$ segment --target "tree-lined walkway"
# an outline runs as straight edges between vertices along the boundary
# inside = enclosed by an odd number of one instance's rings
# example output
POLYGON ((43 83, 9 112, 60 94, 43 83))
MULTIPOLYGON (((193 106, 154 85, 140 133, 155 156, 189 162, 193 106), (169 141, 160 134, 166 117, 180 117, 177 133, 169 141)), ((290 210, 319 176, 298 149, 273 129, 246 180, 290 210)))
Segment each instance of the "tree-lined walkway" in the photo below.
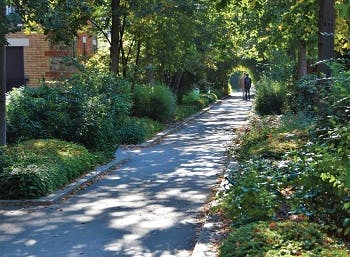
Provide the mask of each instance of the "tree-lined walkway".
POLYGON ((62 203, 46 207, 0 207, 0 257, 74 257, 78 256, 101 257, 115 256, 122 257, 141 257, 190 256, 196 241, 196 232, 200 226, 198 216, 210 193, 210 188, 214 186, 223 170, 225 162, 225 146, 232 137, 232 129, 245 123, 252 104, 241 100, 241 93, 234 93, 232 96, 215 105, 211 109, 176 132, 168 135, 157 145, 145 148, 129 150, 126 154, 129 160, 104 178, 76 194, 62 203))

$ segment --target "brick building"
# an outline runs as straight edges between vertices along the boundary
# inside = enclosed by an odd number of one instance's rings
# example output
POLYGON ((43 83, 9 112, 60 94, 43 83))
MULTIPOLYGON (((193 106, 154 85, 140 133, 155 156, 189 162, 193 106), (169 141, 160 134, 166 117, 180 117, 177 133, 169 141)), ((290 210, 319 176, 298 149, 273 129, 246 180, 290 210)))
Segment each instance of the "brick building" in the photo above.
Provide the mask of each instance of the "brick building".
POLYGON ((67 66, 62 63, 62 58, 67 56, 74 57, 85 55, 88 56, 95 52, 97 47, 95 38, 86 34, 80 34, 71 46, 62 46, 56 45, 47 40, 46 36, 40 33, 29 33, 17 32, 19 33, 8 34, 7 39, 9 44, 6 48, 6 87, 7 91, 11 90, 14 87, 18 87, 23 85, 30 86, 40 85, 40 81, 44 79, 47 81, 53 81, 59 77, 64 76, 70 76, 74 70, 73 68, 67 66))

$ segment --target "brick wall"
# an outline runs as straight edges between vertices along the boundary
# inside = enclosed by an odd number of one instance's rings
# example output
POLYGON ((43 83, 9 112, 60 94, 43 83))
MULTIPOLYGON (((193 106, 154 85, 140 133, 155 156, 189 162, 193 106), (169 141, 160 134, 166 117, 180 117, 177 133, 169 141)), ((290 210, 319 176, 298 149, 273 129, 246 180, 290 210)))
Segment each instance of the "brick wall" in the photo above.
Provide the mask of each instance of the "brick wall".
POLYGON ((24 68, 25 76, 29 79, 27 83, 29 85, 38 85, 40 80, 45 76, 45 72, 49 71, 49 61, 44 52, 49 50, 49 42, 45 40, 45 36, 41 34, 29 34, 29 35, 22 33, 14 33, 16 34, 11 34, 6 38, 25 38, 29 39, 29 46, 23 46, 24 58, 24 68))
POLYGON ((51 81, 56 79, 61 76, 69 77, 75 70, 74 68, 63 65, 61 61, 62 57, 69 56, 80 56, 84 55, 89 56, 95 52, 96 42, 92 36, 85 33, 80 35, 76 40, 74 47, 68 47, 60 45, 53 45, 47 40, 45 35, 38 33, 25 34, 21 32, 10 34, 6 38, 25 38, 29 40, 29 45, 23 46, 24 51, 24 66, 25 76, 29 79, 27 83, 28 86, 35 86, 40 84, 40 82, 44 77, 46 81, 51 81), (86 37, 86 44, 83 43, 83 37, 86 37))

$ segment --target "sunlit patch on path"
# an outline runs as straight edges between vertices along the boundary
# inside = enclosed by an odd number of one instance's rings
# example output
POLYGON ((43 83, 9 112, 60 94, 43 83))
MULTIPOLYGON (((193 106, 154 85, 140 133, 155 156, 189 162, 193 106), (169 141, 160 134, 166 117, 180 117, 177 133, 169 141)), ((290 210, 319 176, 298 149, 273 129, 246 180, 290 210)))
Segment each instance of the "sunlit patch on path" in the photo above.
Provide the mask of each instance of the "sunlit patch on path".
POLYGON ((168 135, 158 144, 147 148, 126 150, 130 160, 104 178, 77 193, 65 202, 47 207, 1 207, 0 212, 0 249, 2 257, 47 257, 74 257, 78 256, 101 257, 117 256, 122 257, 158 257, 173 256, 186 257, 190 255, 196 241, 196 230, 199 225, 198 216, 210 193, 210 188, 214 186, 225 165, 225 146, 232 137, 233 129, 246 123, 247 116, 251 106, 251 102, 242 102, 240 93, 214 106, 208 111, 176 132, 168 135))

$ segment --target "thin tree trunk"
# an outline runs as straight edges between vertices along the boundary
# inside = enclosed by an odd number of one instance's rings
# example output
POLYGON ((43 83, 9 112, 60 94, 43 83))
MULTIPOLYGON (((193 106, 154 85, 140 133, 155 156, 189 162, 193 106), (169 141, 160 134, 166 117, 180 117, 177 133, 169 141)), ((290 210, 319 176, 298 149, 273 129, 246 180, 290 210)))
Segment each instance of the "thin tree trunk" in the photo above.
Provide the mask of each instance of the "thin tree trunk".
POLYGON ((299 43, 298 56, 298 64, 297 79, 299 80, 304 76, 307 74, 307 49, 304 41, 299 43))
MULTIPOLYGON (((5 35, 3 34, 4 35, 0 35, 0 68, 0 145, 6 145, 6 77, 6 48, 4 43, 5 41, 5 35)), ((2 22, 5 20, 6 16, 6 8, 3 1, 0 1, 0 21, 2 22)))
POLYGON ((111 62, 110 67, 110 71, 116 74, 118 74, 119 70, 119 63, 120 43, 119 36, 121 23, 120 18, 120 0, 112 0, 111 5, 112 17, 111 38, 110 56, 111 62))
POLYGON ((136 82, 136 78, 138 70, 139 60, 140 60, 141 48, 141 42, 138 38, 137 43, 137 49, 135 61, 134 70, 132 86, 132 90, 133 90, 136 82))
POLYGON ((180 86, 181 81, 183 74, 183 72, 177 72, 176 79, 175 88, 174 92, 177 94, 178 91, 180 86))
POLYGON ((319 62, 317 66, 317 72, 324 73, 327 77, 331 77, 331 71, 329 67, 323 62, 331 59, 334 57, 334 43, 335 21, 335 0, 319 0, 320 11, 319 14, 319 31, 318 54, 318 60, 319 62))
POLYGON ((125 77, 126 77, 125 57, 125 51, 123 43, 123 38, 125 29, 126 21, 126 15, 123 15, 123 22, 121 23, 120 30, 119 47, 121 55, 122 72, 122 76, 125 77))
POLYGON ((130 59, 130 56, 132 52, 132 49, 134 45, 135 41, 135 37, 134 37, 128 49, 128 51, 126 55, 125 54, 124 48, 122 48, 123 52, 123 62, 122 60, 123 66, 123 77, 126 77, 128 70, 128 63, 130 59))

